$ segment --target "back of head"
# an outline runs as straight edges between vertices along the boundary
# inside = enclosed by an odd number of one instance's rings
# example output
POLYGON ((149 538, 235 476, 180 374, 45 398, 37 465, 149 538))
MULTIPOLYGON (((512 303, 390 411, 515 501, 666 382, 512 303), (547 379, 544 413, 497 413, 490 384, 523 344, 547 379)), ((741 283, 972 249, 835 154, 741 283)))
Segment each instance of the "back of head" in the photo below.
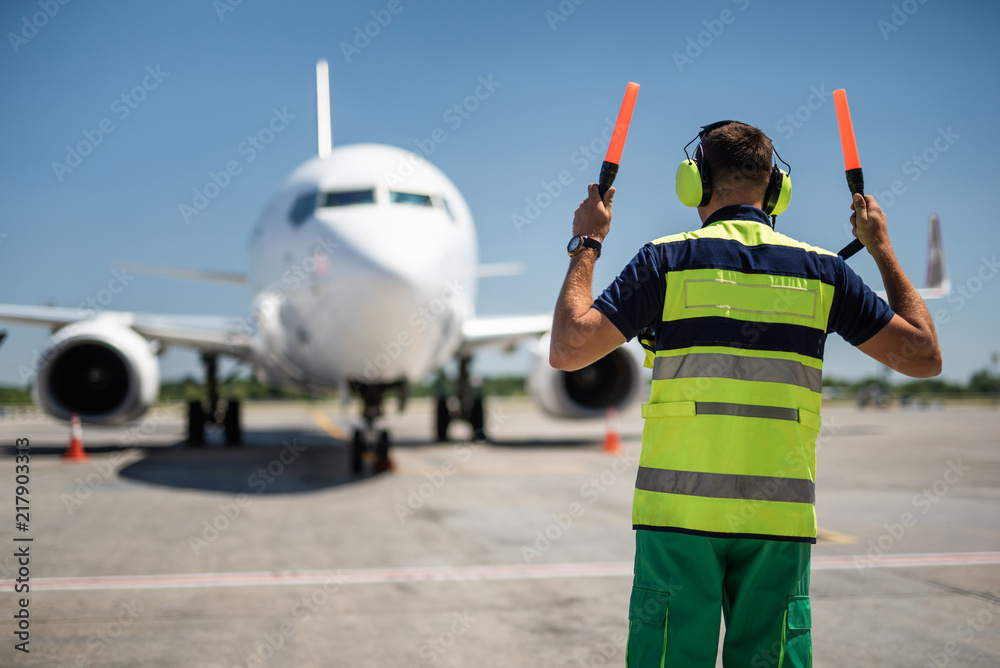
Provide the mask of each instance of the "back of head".
POLYGON ((732 122, 713 129, 702 138, 703 159, 711 178, 712 196, 727 200, 735 195, 744 194, 755 200, 762 200, 771 175, 773 146, 769 138, 758 128, 739 122, 732 122))

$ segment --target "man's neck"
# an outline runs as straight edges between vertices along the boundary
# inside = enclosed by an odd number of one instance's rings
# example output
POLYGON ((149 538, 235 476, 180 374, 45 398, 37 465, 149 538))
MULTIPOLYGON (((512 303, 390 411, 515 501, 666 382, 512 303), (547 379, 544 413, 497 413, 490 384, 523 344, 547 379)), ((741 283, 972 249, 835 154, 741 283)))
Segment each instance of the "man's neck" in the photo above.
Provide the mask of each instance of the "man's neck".
POLYGON ((702 224, 718 210, 728 206, 744 205, 752 206, 762 210, 762 201, 746 196, 742 197, 738 196, 731 197, 721 200, 713 196, 709 203, 702 207, 698 207, 698 211, 702 224))

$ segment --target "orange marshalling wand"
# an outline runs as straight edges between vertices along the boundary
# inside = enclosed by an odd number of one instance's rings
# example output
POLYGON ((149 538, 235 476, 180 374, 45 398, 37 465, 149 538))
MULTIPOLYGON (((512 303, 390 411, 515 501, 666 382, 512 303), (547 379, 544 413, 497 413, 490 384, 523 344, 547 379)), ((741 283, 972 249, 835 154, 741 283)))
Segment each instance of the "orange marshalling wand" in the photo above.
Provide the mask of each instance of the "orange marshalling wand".
MULTIPOLYGON (((845 89, 839 89, 833 92, 844 158, 847 181, 852 194, 858 193, 863 195, 864 181, 845 89)), ((863 248, 861 241, 856 239, 838 253, 844 260, 848 259, 863 248)))
POLYGON ((640 85, 629 81, 622 104, 601 170, 598 184, 600 193, 602 197, 614 182, 620 162, 621 155, 629 127, 640 85))

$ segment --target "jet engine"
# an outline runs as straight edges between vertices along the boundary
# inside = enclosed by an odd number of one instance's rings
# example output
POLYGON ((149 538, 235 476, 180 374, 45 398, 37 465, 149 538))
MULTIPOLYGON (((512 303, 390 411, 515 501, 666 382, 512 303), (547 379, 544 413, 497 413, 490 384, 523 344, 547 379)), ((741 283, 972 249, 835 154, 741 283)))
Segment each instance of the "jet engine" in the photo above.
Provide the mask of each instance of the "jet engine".
POLYGON ((68 325, 56 332, 48 342, 41 356, 41 364, 34 389, 35 399, 45 412, 57 418, 68 419, 76 412, 84 422, 103 424, 119 423, 134 419, 144 413, 156 398, 159 387, 159 368, 150 342, 126 326, 114 320, 97 318, 68 325))
POLYGON ((567 372, 554 369, 548 364, 549 337, 547 333, 540 339, 529 383, 529 390, 544 411, 552 416, 566 418, 580 418, 604 416, 607 408, 614 407, 620 410, 637 400, 641 383, 641 352, 636 352, 630 344, 623 345, 603 358, 580 370, 567 372))

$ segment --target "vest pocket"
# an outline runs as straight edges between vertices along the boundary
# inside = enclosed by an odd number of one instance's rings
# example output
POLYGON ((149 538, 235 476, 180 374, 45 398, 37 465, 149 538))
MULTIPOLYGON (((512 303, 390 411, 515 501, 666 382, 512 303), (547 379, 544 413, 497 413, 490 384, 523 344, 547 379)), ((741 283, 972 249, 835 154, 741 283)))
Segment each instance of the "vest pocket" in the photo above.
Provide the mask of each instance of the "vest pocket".
POLYGON ((626 666, 637 667, 654 665, 659 666, 666 648, 666 626, 668 614, 669 593, 633 586, 629 609, 629 634, 626 653, 626 666))
POLYGON ((822 428, 822 422, 821 417, 819 414, 800 408, 798 411, 798 420, 800 424, 818 433, 822 428))
POLYGON ((782 668, 811 668, 811 610, 809 596, 789 596, 786 613, 786 626, 784 630, 783 647, 783 659, 780 664, 782 668))

